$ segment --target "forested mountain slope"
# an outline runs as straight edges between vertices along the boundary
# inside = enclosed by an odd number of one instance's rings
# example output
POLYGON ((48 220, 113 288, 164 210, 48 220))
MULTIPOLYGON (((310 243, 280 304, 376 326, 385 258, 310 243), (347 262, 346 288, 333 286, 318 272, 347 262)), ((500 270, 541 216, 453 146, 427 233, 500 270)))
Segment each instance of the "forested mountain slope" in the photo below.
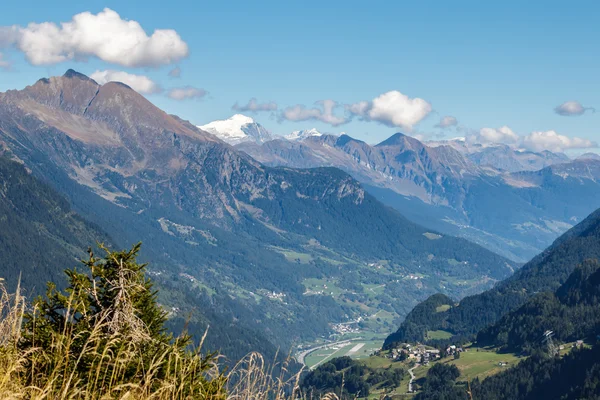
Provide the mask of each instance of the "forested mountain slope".
MULTIPOLYGON (((68 201, 51 187, 32 176, 23 166, 4 155, 0 156, 0 275, 9 290, 14 290, 19 281, 24 294, 31 299, 45 292, 47 282, 53 282, 60 287, 66 282, 64 270, 79 266, 81 259, 87 258, 86 249, 96 249, 96 243, 103 243, 111 247, 116 247, 115 240, 96 225, 89 222, 71 209, 68 201)), ((273 360, 276 349, 259 330, 240 323, 234 324, 212 307, 208 300, 186 292, 186 287, 165 279, 160 274, 152 277, 159 282, 162 289, 160 295, 163 302, 176 302, 180 308, 187 311, 192 320, 187 322, 181 315, 173 314, 167 324, 176 333, 188 329, 198 341, 206 329, 211 325, 205 344, 205 351, 219 350, 231 360, 239 359, 252 351, 260 351, 273 360)), ((114 220, 116 228, 122 222, 114 220)))
POLYGON ((519 352, 530 356, 506 370, 482 380, 476 379, 466 384, 470 377, 462 375, 458 378, 459 372, 455 365, 439 363, 428 371, 422 391, 416 398, 422 400, 443 398, 449 400, 468 400, 467 390, 471 390, 472 399, 600 399, 600 346, 598 342, 600 331, 600 314, 598 310, 600 299, 600 263, 596 260, 588 260, 574 270, 565 283, 554 292, 539 293, 519 308, 505 315, 495 324, 481 331, 477 338, 477 346, 493 346, 500 351, 519 352), (551 334, 551 343, 547 338, 551 334), (564 344, 569 341, 575 344, 564 344))
POLYGON ((555 339, 561 342, 572 342, 582 339, 594 339, 600 327, 600 263, 596 260, 587 260, 573 272, 564 284, 555 292, 544 292, 536 295, 519 308, 505 315, 496 323, 480 331, 477 336, 477 343, 481 346, 492 346, 511 351, 528 351, 545 346, 544 333, 552 330, 555 339))
POLYGON ((74 265, 85 256, 85 250, 97 242, 111 242, 110 237, 98 227, 88 222, 72 210, 68 202, 53 189, 28 174, 23 166, 0 154, 0 277, 4 279, 9 289, 14 290, 20 277, 24 293, 35 294, 43 293, 47 281, 62 282, 64 277, 63 269, 74 265))
MULTIPOLYGON (((520 306, 529 298, 540 292, 548 291, 552 292, 565 282, 578 265, 589 259, 600 259, 600 210, 597 210, 587 218, 555 241, 553 245, 528 263, 509 278, 497 284, 494 288, 477 295, 466 297, 457 304, 447 298, 444 303, 450 307, 445 311, 429 313, 425 317, 423 313, 424 305, 418 306, 409 314, 396 332, 387 338, 386 347, 396 342, 423 340, 427 331, 440 329, 448 331, 455 335, 471 336, 487 326, 493 324, 508 312, 520 306)), ((433 301, 429 299, 426 303, 433 301)))
POLYGON ((437 143, 423 142, 401 133, 397 133, 381 143, 372 145, 344 134, 340 136, 328 135, 310 136, 298 141, 274 140, 263 143, 246 142, 235 146, 266 165, 305 168, 334 166, 342 169, 364 184, 366 189, 379 200, 397 209, 408 218, 431 229, 451 235, 464 237, 512 259, 525 262, 546 248, 560 235, 600 206, 600 161, 593 159, 570 160, 564 154, 519 152, 504 146, 464 149, 465 142, 450 141, 437 143), (488 154, 483 159, 475 158, 477 154, 488 154))

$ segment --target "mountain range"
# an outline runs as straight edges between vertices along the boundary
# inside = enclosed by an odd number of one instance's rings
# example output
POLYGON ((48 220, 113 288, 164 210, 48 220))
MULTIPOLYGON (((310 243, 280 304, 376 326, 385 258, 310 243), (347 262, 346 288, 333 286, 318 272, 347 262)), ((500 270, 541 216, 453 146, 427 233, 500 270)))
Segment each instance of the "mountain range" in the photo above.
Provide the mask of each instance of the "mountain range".
MULTIPOLYGON (((360 323, 359 329, 371 332, 384 332, 410 310, 416 302, 440 290, 456 298, 478 292, 513 273, 518 264, 470 242, 420 226, 378 201, 347 173, 332 167, 301 169, 266 166, 204 130, 159 109, 128 86, 114 81, 101 85, 86 76, 69 69, 62 77, 44 78, 22 90, 0 93, 0 149, 66 198, 71 208, 107 234, 114 246, 125 247, 142 240, 144 260, 151 261, 149 272, 161 290, 161 302, 171 314, 171 325, 201 335, 210 324, 208 343, 216 344, 231 357, 243 355, 250 349, 272 354, 275 347, 288 348, 334 334, 336 323, 360 323)), ((247 136, 267 138, 252 122, 235 125, 247 136)), ((308 139, 332 140, 327 136, 310 138, 292 143, 304 144, 308 139)), ((76 242, 95 240, 95 234, 76 242)), ((458 157, 456 151, 449 151, 448 157, 458 157)))
MULTIPOLYGON (((445 234, 464 237, 504 256, 519 262, 525 262, 546 248, 557 237, 600 206, 600 156, 590 153, 573 160, 561 153, 520 151, 505 145, 491 145, 471 144, 464 139, 430 142, 423 142, 399 132, 379 144, 372 145, 343 134, 339 136, 309 130, 296 132, 286 137, 276 137, 272 140, 248 140, 236 144, 236 148, 266 165, 299 168, 334 167, 344 170, 360 182, 367 191, 384 203, 395 208, 412 221, 445 234)), ((227 134, 213 131, 218 137, 226 139, 227 134)))

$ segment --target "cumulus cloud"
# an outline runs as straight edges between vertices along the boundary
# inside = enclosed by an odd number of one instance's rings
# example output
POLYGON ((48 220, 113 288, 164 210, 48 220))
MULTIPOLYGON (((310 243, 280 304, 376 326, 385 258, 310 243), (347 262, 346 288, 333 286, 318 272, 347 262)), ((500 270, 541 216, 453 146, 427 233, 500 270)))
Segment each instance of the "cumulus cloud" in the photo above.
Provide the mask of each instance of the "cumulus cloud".
POLYGON ((106 70, 102 71, 98 70, 93 73, 89 76, 98 83, 102 85, 109 82, 120 82, 126 84, 139 93, 144 94, 154 94, 162 91, 161 87, 147 76, 131 74, 123 71, 106 70))
POLYGON ((32 23, 25 26, 0 27, 0 45, 5 47, 11 45, 24 53, 28 61, 34 65, 49 65, 71 60, 84 60, 90 57, 97 57, 103 61, 128 67, 154 67, 173 63, 188 56, 189 52, 188 46, 174 29, 157 29, 149 36, 138 22, 123 20, 118 13, 106 7, 102 12, 95 14, 85 12, 75 15, 70 22, 63 22, 58 25, 52 22, 32 23))
POLYGON ((458 125, 458 121, 455 117, 451 116, 445 116, 440 119, 439 123, 435 125, 435 127, 445 129, 443 128, 448 128, 453 127, 458 125))
POLYGON ((251 98, 248 103, 244 105, 240 105, 236 102, 232 107, 232 111, 233 110, 240 112, 264 112, 275 111, 278 109, 278 105, 274 102, 259 103, 256 98, 251 98))
POLYGON ((554 152, 562 152, 571 149, 582 149, 599 147, 596 143, 587 139, 576 137, 569 137, 559 134, 553 130, 549 131, 535 131, 523 138, 522 143, 522 147, 534 151, 548 150, 554 152))
POLYGON ((180 78, 181 76, 181 68, 178 66, 169 71, 168 75, 172 78, 180 78))
POLYGON ((546 150, 553 152, 563 152, 567 150, 575 149, 598 148, 597 143, 587 139, 562 135, 553 130, 545 131, 533 131, 529 135, 523 136, 519 135, 506 125, 500 128, 483 128, 478 131, 472 131, 467 135, 467 139, 470 143, 489 144, 504 144, 509 146, 514 149, 528 150, 538 152, 546 150))
POLYGON ((431 105, 426 101, 420 98, 411 98, 398 91, 389 91, 377 97, 371 101, 363 101, 346 106, 351 115, 357 116, 365 120, 375 121, 391 127, 396 127, 403 128, 409 131, 432 111, 431 105))
POLYGON ((3 54, 4 53, 0 52, 0 69, 8 69, 11 67, 11 63, 5 59, 3 54))
POLYGON ((308 108, 302 105, 299 105, 288 107, 281 113, 280 118, 291 121, 310 121, 308 120, 318 121, 335 126, 339 126, 350 121, 346 118, 341 116, 335 115, 334 111, 339 105, 338 103, 332 100, 323 100, 316 103, 318 107, 308 108))
POLYGON ((589 110, 595 113, 595 109, 590 107, 585 107, 580 103, 576 101, 568 101, 554 108, 555 113, 564 116, 578 116, 582 115, 589 110))
POLYGON ((167 95, 169 98, 180 101, 184 100, 193 99, 199 99, 205 97, 208 93, 207 91, 201 88, 197 88, 190 86, 184 86, 186 87, 174 88, 170 89, 167 95))
POLYGON ((479 143, 499 143, 511 145, 515 145, 519 143, 520 139, 518 135, 510 128, 508 126, 504 126, 500 128, 482 128, 475 136, 476 141, 479 143))

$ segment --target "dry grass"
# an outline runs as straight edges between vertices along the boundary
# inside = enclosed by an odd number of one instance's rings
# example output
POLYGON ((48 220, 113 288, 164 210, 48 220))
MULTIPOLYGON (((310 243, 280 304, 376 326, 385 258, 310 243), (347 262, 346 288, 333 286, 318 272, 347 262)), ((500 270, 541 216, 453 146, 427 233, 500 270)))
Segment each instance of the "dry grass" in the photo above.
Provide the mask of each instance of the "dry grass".
MULTIPOLYGON (((144 368, 139 361, 149 338, 139 320, 131 319, 126 293, 121 297, 122 302, 118 314, 105 309, 104 316, 97 321, 86 340, 81 353, 74 356, 69 350, 79 335, 64 331, 52 338, 52 345, 48 348, 35 347, 24 351, 19 345, 23 329, 23 318, 28 306, 19 290, 11 296, 0 281, 0 399, 27 399, 38 400, 79 399, 83 400, 108 399, 138 400, 145 399, 165 400, 182 399, 221 399, 242 400, 265 399, 279 400, 303 398, 299 391, 300 371, 293 374, 288 370, 290 359, 279 369, 279 376, 274 376, 275 367, 268 365, 260 354, 252 353, 241 360, 226 375, 222 371, 219 357, 207 357, 201 354, 202 340, 195 351, 187 350, 185 354, 174 350, 176 346, 166 346, 154 355, 148 368, 144 368), (83 363, 89 372, 83 378, 78 372, 83 363), (52 368, 35 368, 36 363, 47 365, 52 368), (196 384, 200 375, 204 385, 196 384), (128 381, 125 376, 139 377, 128 381)), ((75 312, 79 307, 74 303, 67 313, 75 312)), ((324 399, 338 399, 334 394, 324 399)))
MULTIPOLYGON (((207 333, 193 349, 188 334, 174 338, 161 330, 166 318, 156 303, 156 294, 144 274, 145 265, 137 264, 135 260, 140 247, 138 243, 130 251, 112 252, 100 245, 107 255, 100 260, 90 251, 90 261, 82 261, 89 269, 89 275, 68 269, 69 288, 61 293, 49 282, 47 296, 28 305, 19 286, 14 294, 9 294, 0 278, 0 399, 55 400, 99 400, 103 399, 142 400, 186 400, 190 399, 239 400, 294 400, 306 398, 300 391, 300 371, 292 372, 290 356, 282 365, 268 364, 260 354, 252 353, 241 360, 226 374, 220 356, 202 353, 202 346, 207 333)), ((324 399, 337 399, 336 395, 325 395, 324 399)))

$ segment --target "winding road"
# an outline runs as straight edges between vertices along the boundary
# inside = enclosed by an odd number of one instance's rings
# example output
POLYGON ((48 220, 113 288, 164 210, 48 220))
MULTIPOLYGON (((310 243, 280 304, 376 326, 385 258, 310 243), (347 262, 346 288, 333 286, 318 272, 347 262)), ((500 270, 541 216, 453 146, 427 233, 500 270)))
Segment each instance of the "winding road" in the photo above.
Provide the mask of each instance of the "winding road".
POLYGON ((409 374, 410 374, 411 378, 408 384, 408 393, 412 393, 413 391, 413 387, 412 387, 415 376, 413 372, 413 370, 419 366, 421 365, 418 363, 416 363, 413 367, 408 370, 409 374))

